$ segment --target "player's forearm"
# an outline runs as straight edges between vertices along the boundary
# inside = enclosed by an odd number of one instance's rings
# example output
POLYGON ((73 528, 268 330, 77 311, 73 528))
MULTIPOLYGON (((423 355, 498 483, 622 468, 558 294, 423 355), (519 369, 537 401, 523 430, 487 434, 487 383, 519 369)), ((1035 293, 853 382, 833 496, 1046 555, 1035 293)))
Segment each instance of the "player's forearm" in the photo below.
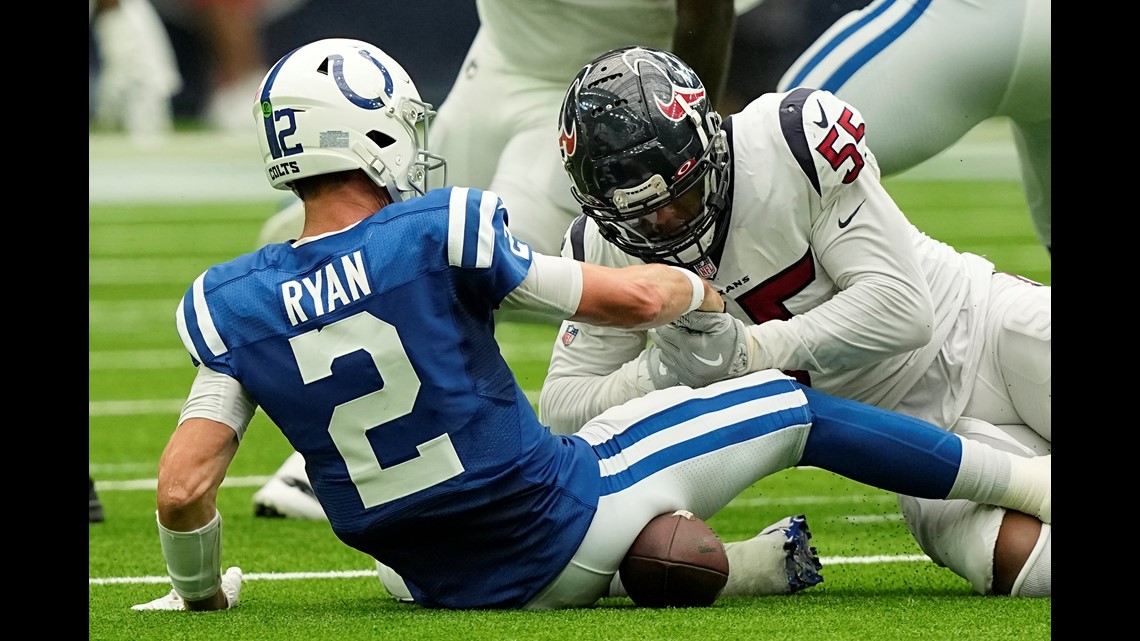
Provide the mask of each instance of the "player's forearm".
POLYGON ((756 343, 750 371, 772 368, 784 370, 807 370, 829 372, 858 368, 923 346, 931 339, 933 328, 933 310, 929 298, 916 295, 910 290, 896 290, 888 285, 878 286, 865 284, 844 291, 810 311, 787 320, 775 320, 751 326, 747 329, 756 343))
POLYGON ((556 434, 570 434, 576 432, 587 422, 605 410, 652 391, 647 378, 638 373, 644 368, 645 352, 606 376, 562 376, 548 377, 543 386, 540 396, 540 420, 556 434))
POLYGON ((718 293, 705 281, 689 271, 658 264, 639 264, 616 269, 582 262, 582 297, 577 309, 571 319, 603 327, 619 327, 627 329, 647 329, 665 324, 693 309, 708 311, 723 311, 723 302, 718 293))

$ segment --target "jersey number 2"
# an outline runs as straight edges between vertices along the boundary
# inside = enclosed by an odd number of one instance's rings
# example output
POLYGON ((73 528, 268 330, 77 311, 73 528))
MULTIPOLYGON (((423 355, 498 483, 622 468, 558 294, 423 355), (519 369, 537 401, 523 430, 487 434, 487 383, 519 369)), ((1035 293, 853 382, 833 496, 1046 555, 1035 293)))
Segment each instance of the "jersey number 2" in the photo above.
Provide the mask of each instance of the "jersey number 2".
POLYGON ((303 381, 307 384, 332 376, 332 363, 338 358, 360 350, 369 354, 384 379, 384 387, 334 407, 328 430, 334 443, 346 463, 348 470, 366 509, 410 495, 459 475, 464 468, 447 433, 417 445, 418 456, 387 468, 381 466, 366 435, 371 430, 411 412, 421 385, 394 326, 363 311, 329 325, 294 337, 290 341, 303 381))

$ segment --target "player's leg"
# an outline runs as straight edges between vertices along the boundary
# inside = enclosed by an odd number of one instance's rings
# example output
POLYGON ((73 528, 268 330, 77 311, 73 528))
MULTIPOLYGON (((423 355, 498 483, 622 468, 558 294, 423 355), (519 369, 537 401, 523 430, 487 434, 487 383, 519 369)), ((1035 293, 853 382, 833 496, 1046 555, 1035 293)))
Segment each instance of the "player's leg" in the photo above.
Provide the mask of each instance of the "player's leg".
POLYGON ((1010 118, 1020 166, 1022 181, 1035 231, 1046 249, 1051 250, 1051 0, 1024 0, 1024 5, 1018 42, 1020 50, 1007 93, 998 112, 1010 118))
MULTIPOLYGON (((541 609, 585 606, 609 594, 610 584, 628 548, 647 522, 659 514, 685 509, 706 520, 759 479, 796 464, 809 428, 802 395, 778 372, 766 371, 696 389, 677 387, 648 394, 603 412, 571 437, 585 440, 599 453, 602 493, 590 528, 567 568, 526 607, 541 609)), ((786 555, 772 556, 768 568, 775 582, 787 582, 786 555)), ((730 576, 738 571, 730 559, 730 576)))
MULTIPOLYGON (((447 185, 485 189, 489 187, 503 147, 515 131, 517 107, 512 99, 512 77, 507 73, 501 55, 483 29, 479 29, 476 34, 449 92, 438 108, 438 116, 432 121, 427 141, 430 150, 442 156, 447 162, 447 185)), ((430 187, 443 187, 442 172, 436 172, 430 187)))
MULTIPOLYGON (((490 187, 503 200, 508 212, 508 224, 512 235, 528 243, 536 252, 558 256, 564 232, 582 210, 571 195, 569 178, 561 164, 560 152, 552 140, 551 123, 543 119, 540 125, 518 131, 504 149, 490 187)), ((557 113, 565 88, 556 93, 547 91, 553 102, 541 110, 546 113, 557 113)))
POLYGON ((104 512, 102 503, 97 494, 93 477, 89 477, 89 522, 92 523, 104 521, 104 512))
POLYGON ((891 175, 913 167, 947 148, 982 121, 996 115, 1017 56, 1016 33, 1020 31, 1020 3, 1006 1, 977 3, 942 2, 918 3, 877 0, 862 9, 847 14, 825 31, 787 70, 777 85, 782 92, 800 85, 827 90, 853 105, 865 120, 868 143, 884 175, 891 175))
POLYGON ((317 499, 306 474, 304 459, 300 453, 293 452, 264 486, 253 495, 254 515, 260 517, 283 517, 307 520, 328 520, 325 512, 317 499))
POLYGON ((812 428, 799 465, 813 465, 862 483, 908 495, 936 499, 965 499, 1019 510, 1038 517, 1044 522, 1051 522, 1051 456, 1022 457, 985 443, 960 436, 913 417, 849 400, 832 397, 798 384, 808 398, 812 413, 812 428))
MULTIPOLYGON (((1051 558, 1051 526, 1022 513, 961 500, 943 501, 899 496, 899 504, 909 529, 922 550, 938 565, 946 567, 967 580, 979 594, 1012 594, 1016 596, 1049 596, 1051 588, 1050 576, 1051 558)), ((1051 453, 1051 446, 1031 430, 1019 425, 996 426, 970 418, 964 418, 954 425, 953 431, 973 441, 981 442, 1026 457, 1051 453)))
POLYGON ((1021 122, 1015 121, 1011 123, 1014 140, 1018 153, 1022 182, 1034 229, 1040 241, 1051 254, 1051 118, 1042 121, 1030 122, 1021 122))
POLYGON ((1023 424, 1032 429, 1046 442, 1051 443, 1051 287, 1043 286, 1010 274, 996 273, 992 278, 984 329, 985 341, 974 384, 962 415, 1001 425, 1023 424))

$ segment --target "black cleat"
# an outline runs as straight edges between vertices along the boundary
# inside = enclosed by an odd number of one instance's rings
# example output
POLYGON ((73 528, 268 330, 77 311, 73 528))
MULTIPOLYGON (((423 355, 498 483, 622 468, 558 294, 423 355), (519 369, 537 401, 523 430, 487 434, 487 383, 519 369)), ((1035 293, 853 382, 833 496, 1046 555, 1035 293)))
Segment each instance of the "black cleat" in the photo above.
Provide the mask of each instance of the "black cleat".
POLYGON ((104 515, 103 506, 96 492, 93 478, 89 476, 89 523, 104 522, 104 515))

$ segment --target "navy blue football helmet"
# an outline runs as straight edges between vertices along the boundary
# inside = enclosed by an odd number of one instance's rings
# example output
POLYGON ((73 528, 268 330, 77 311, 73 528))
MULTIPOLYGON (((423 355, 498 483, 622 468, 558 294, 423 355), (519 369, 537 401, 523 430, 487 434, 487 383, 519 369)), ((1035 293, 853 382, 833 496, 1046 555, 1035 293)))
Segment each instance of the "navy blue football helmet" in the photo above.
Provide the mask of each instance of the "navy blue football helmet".
POLYGON ((581 205, 585 214, 597 222, 603 236, 627 253, 645 260, 689 267, 699 265, 723 240, 728 225, 718 225, 727 210, 730 184, 730 151, 719 113, 712 110, 704 85, 694 71, 673 53, 644 47, 626 47, 605 53, 584 66, 571 83, 561 107, 559 141, 564 166, 572 180, 572 193, 581 205))

